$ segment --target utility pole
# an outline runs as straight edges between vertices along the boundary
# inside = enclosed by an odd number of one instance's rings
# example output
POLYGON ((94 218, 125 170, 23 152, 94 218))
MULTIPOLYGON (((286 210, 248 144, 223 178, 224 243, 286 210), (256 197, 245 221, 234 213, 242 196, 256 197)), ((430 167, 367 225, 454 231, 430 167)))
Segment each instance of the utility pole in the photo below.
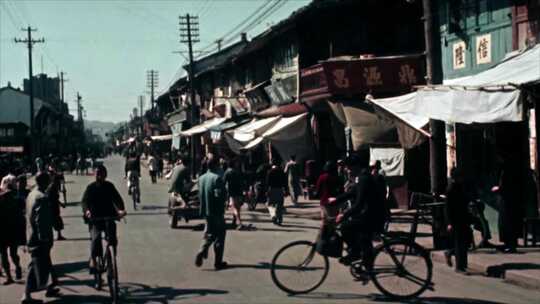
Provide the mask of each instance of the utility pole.
POLYGON ((154 70, 150 70, 148 71, 147 72, 147 86, 150 90, 151 98, 150 103, 151 101, 151 106, 152 112, 154 109, 154 92, 158 85, 159 76, 158 71, 154 70))
POLYGON ((222 39, 218 39, 214 42, 217 44, 217 50, 220 51, 221 51, 223 39, 221 38, 222 39))
POLYGON ((29 26, 25 29, 20 29, 27 32, 27 38, 22 39, 14 38, 15 43, 26 43, 28 50, 29 72, 29 84, 30 106, 30 118, 29 122, 30 136, 31 143, 30 144, 30 155, 33 160, 36 154, 35 148, 34 146, 35 142, 34 113, 34 99, 33 88, 32 55, 32 48, 33 44, 38 43, 43 43, 45 42, 44 38, 38 39, 32 39, 31 33, 37 31, 37 29, 34 29, 29 26))
POLYGON ((86 154, 85 139, 85 133, 84 124, 83 113, 82 98, 78 91, 77 94, 77 101, 76 99, 77 105, 77 119, 78 121, 81 134, 81 142, 82 150, 85 152, 81 154, 86 154))
MULTIPOLYGON (((430 139, 430 172, 431 192, 434 194, 440 194, 444 192, 447 184, 446 137, 445 122, 431 119, 429 123, 430 129, 432 135, 430 139)), ((424 33, 426 49, 425 53, 426 57, 426 83, 430 85, 440 82, 439 75, 435 71, 435 67, 433 35, 433 17, 431 4, 432 0, 422 0, 423 9, 424 33)))
POLYGON ((65 72, 61 71, 60 74, 60 86, 61 100, 63 104, 65 102, 64 98, 65 86, 65 82, 68 82, 69 80, 65 78, 64 79, 65 72))
POLYGON ((140 95, 138 100, 139 104, 140 118, 140 133, 144 138, 144 128, 143 111, 143 98, 145 98, 141 95, 140 95))
POLYGON ((64 73, 62 70, 60 73, 60 91, 61 97, 60 95, 61 101, 60 114, 61 114, 59 122, 59 128, 58 132, 59 136, 57 140, 57 149, 59 153, 60 151, 60 147, 65 146, 61 144, 61 141, 67 142, 68 134, 63 134, 64 122, 63 124, 64 118, 64 114, 63 110, 64 106, 64 92, 65 84, 68 80, 64 78, 64 73))
MULTIPOLYGON (((200 42, 199 37, 199 25, 198 16, 191 16, 187 14, 184 16, 180 16, 180 31, 181 43, 187 43, 189 55, 189 82, 191 110, 191 122, 192 126, 198 124, 199 120, 199 111, 198 106, 196 103, 194 84, 193 57, 193 44, 200 42)), ((195 136, 191 136, 191 171, 194 176, 196 170, 198 143, 198 138, 195 136)))

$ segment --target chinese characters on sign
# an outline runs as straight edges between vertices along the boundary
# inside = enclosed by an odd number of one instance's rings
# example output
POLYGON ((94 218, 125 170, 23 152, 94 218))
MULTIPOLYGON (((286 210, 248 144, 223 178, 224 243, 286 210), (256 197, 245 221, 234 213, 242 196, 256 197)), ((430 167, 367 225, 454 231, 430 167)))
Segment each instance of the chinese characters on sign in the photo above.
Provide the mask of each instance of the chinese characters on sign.
POLYGON ((481 64, 490 63, 491 61, 491 34, 488 34, 476 37, 476 58, 477 64, 481 64))
POLYGON ((416 69, 412 68, 409 64, 405 64, 400 66, 400 72, 398 73, 399 77, 400 83, 404 85, 409 85, 416 84, 417 80, 415 70, 416 69))
POLYGON ((457 43, 453 44, 453 67, 454 69, 458 69, 465 68, 466 64, 466 47, 465 42, 462 41, 457 43))
POLYGON ((366 83, 367 87, 382 85, 383 83, 381 76, 381 74, 377 66, 371 66, 373 67, 368 67, 364 68, 363 76, 364 76, 366 83))
POLYGON ((346 77, 344 69, 337 69, 333 71, 335 85, 339 88, 348 88, 349 86, 349 79, 346 77))

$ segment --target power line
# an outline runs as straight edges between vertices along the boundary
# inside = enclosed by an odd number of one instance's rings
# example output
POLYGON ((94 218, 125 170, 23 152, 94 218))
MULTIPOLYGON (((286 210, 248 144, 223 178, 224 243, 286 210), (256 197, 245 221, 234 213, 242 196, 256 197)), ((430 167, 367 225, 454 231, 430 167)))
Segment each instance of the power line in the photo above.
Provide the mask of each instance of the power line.
MULTIPOLYGON (((239 28, 241 27, 248 22, 255 16, 260 13, 261 10, 265 9, 265 7, 272 3, 272 0, 268 0, 263 3, 263 4, 259 6, 247 17, 237 25, 216 40, 220 40, 222 41, 229 37, 232 34, 239 28)), ((212 51, 216 49, 214 43, 213 43, 206 46, 201 49, 203 51, 210 49, 212 49, 212 51)))
MULTIPOLYGON (((259 16, 258 18, 254 20, 239 31, 240 32, 249 32, 261 23, 267 18, 273 14, 286 4, 287 0, 279 0, 276 2, 259 16)), ((224 42, 226 44, 234 40, 234 37, 224 42)))

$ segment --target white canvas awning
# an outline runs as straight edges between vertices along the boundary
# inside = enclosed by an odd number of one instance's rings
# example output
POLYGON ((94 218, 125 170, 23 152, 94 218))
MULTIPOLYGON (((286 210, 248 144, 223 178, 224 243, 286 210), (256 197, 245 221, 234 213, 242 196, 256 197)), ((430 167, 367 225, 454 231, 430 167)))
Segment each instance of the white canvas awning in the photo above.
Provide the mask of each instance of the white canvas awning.
POLYGON ((172 134, 167 134, 169 135, 161 135, 155 136, 151 136, 151 139, 154 141, 163 141, 172 140, 173 136, 172 134))
POLYGON ((262 134, 276 123, 277 123, 280 118, 279 116, 275 117, 272 117, 260 119, 255 119, 248 123, 237 128, 232 131, 234 139, 241 142, 248 142, 254 139, 262 134))
POLYGON ((281 141, 290 140, 302 137, 306 132, 307 123, 306 119, 307 113, 302 114, 290 117, 283 117, 278 120, 273 126, 263 133, 260 137, 256 138, 248 143, 243 149, 250 149, 256 146, 265 140, 276 140, 281 141))
POLYGON ((180 132, 180 136, 191 136, 203 133, 209 130, 210 127, 216 126, 224 122, 227 118, 213 118, 191 128, 184 131, 180 132))
POLYGON ((421 115, 415 112, 417 92, 395 97, 388 98, 374 99, 368 95, 366 99, 392 116, 423 134, 427 136, 431 135, 422 129, 429 123, 429 119, 426 115, 421 115))
POLYGON ((446 85, 423 87, 418 91, 414 113, 421 113, 427 117, 448 122, 467 123, 490 123, 506 121, 523 121, 522 90, 524 86, 540 82, 540 44, 530 49, 510 55, 497 65, 485 71, 469 77, 446 81, 446 85))
POLYGON ((280 119, 280 115, 275 117, 273 117, 258 119, 254 119, 250 122, 240 126, 232 130, 227 131, 224 133, 226 141, 233 152, 240 154, 247 144, 257 138, 274 125, 280 119))

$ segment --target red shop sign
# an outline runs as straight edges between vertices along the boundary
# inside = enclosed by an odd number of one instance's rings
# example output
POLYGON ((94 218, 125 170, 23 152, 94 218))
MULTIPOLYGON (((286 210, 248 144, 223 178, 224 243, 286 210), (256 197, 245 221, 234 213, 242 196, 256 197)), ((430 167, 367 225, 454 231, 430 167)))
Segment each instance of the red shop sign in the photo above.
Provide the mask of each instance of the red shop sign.
POLYGON ((322 63, 328 88, 332 95, 345 96, 349 96, 371 92, 380 93, 391 93, 408 92, 412 86, 417 85, 425 84, 425 68, 424 57, 421 55, 409 55, 405 56, 377 57, 366 59, 343 59, 329 60, 322 63))

